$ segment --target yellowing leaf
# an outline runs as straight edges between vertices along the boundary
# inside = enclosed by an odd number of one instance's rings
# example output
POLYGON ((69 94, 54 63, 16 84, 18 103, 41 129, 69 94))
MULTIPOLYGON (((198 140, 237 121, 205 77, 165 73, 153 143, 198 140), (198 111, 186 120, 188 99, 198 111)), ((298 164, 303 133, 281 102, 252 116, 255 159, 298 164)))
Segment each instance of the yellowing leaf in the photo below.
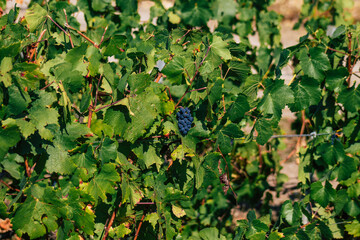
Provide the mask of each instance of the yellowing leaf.
POLYGON ((172 206, 172 211, 175 216, 179 218, 180 218, 186 215, 185 211, 180 207, 173 205, 172 206))

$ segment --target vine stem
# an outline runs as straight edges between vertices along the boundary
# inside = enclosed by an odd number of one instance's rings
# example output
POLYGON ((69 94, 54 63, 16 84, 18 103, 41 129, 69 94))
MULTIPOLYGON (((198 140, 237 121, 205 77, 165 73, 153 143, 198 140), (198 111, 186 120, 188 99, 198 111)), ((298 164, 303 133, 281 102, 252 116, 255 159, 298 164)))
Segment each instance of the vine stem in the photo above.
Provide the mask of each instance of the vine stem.
MULTIPOLYGON (((227 175, 229 182, 229 186, 232 191, 233 194, 236 200, 237 200, 237 196, 231 185, 230 178, 230 176, 228 164, 222 152, 219 147, 218 145, 218 150, 225 162, 227 171, 227 175)), ((220 166, 218 166, 219 170, 220 173, 221 171, 220 166)))
POLYGON ((348 87, 350 87, 351 83, 350 79, 352 74, 352 66, 351 62, 352 52, 351 44, 352 46, 352 35, 350 31, 348 34, 349 45, 348 43, 348 53, 349 51, 348 57, 347 70, 348 68, 349 75, 347 79, 348 87))
MULTIPOLYGON (((89 108, 88 123, 87 125, 89 129, 90 127, 91 129, 91 123, 93 111, 93 102, 91 101, 89 108)), ((91 99, 92 97, 92 80, 89 84, 91 99)))
POLYGON ((30 63, 31 62, 34 55, 35 54, 38 47, 39 43, 43 37, 46 31, 47 31, 45 28, 41 33, 34 47, 31 51, 29 59, 30 63))
POLYGON ((189 92, 198 91, 204 90, 208 88, 206 87, 202 87, 202 88, 190 90, 189 92))
POLYGON ((39 90, 44 90, 54 83, 56 81, 53 81, 51 82, 39 90))
POLYGON ((106 228, 105 226, 105 233, 103 239, 104 240, 106 240, 107 237, 110 229, 111 228, 115 218, 117 212, 120 207, 121 207, 122 203, 121 201, 120 204, 119 203, 118 208, 116 208, 113 212, 108 224, 106 228))
POLYGON ((209 47, 207 49, 206 53, 204 57, 198 66, 197 65, 196 71, 190 81, 189 85, 186 90, 185 92, 179 100, 175 106, 175 110, 181 102, 185 96, 189 91, 190 87, 191 87, 192 83, 199 72, 199 69, 202 65, 207 57, 211 47, 211 45, 209 45, 209 47))
POLYGON ((94 110, 94 112, 97 112, 103 109, 114 105, 118 103, 124 99, 119 99, 121 100, 118 100, 112 103, 98 108, 99 109, 94 110))
POLYGON ((181 37, 176 40, 176 44, 177 43, 183 39, 191 30, 189 30, 191 29, 187 30, 187 32, 181 37))
POLYGON ((74 28, 68 24, 66 22, 65 26, 70 29, 77 32, 77 33, 92 44, 95 48, 99 48, 99 44, 98 46, 94 41, 89 38, 84 34, 80 31, 74 28))
POLYGON ((13 190, 18 191, 16 192, 20 192, 20 190, 15 188, 14 188, 2 180, 0 178, 0 182, 10 189, 13 190))
POLYGON ((26 173, 28 177, 29 179, 31 175, 31 171, 28 163, 28 160, 29 159, 25 158, 25 165, 26 173))
POLYGON ((134 240, 137 240, 138 235, 140 231, 140 229, 142 225, 145 215, 143 214, 141 219, 137 230, 135 235, 134 240))
MULTIPOLYGON (((74 46, 71 36, 70 32, 68 32, 68 35, 70 43, 72 47, 73 49, 74 47, 74 46)), ((68 26, 68 19, 67 14, 65 9, 63 9, 65 16, 66 23, 68 26)))
POLYGON ((65 36, 66 34, 69 38, 69 33, 62 28, 58 23, 51 18, 51 16, 47 15, 48 19, 50 19, 59 29, 65 33, 65 36))

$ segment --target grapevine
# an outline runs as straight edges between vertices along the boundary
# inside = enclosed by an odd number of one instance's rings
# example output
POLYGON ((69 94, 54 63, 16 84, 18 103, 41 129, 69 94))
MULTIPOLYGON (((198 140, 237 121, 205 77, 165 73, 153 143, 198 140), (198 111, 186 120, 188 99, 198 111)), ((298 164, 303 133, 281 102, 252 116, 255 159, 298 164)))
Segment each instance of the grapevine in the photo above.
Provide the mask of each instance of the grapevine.
POLYGON ((97 1, 31 1, 22 18, 19 7, 6 8, 7 1, 0 0, 0 197, 0 238, 43 239, 236 239, 356 239, 360 237, 360 173, 360 98, 358 64, 360 56, 359 27, 348 10, 353 2, 337 0, 305 1, 294 28, 304 27, 306 33, 294 46, 284 47, 280 39, 282 16, 271 9, 275 1, 215 0, 174 0, 170 7, 159 1, 152 1, 149 20, 144 21, 139 14, 139 2, 135 0, 97 1), (295 183, 293 197, 275 205, 276 197, 289 190, 285 184, 290 180, 295 183), (295 178, 290 179, 281 169, 290 162, 300 170, 295 178), (295 117, 290 130, 283 127, 286 112, 295 117), (291 80, 285 77, 284 68, 292 69, 291 80), (251 40, 255 36, 260 37, 257 46, 251 40))

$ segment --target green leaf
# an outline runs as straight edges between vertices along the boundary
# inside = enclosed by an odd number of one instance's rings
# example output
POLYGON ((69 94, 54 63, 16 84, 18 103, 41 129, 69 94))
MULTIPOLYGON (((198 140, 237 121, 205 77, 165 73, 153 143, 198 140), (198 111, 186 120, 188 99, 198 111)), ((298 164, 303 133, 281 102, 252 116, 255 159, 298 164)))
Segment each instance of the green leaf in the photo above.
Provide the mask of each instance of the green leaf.
POLYGON ((256 131, 257 129, 258 135, 256 138, 257 143, 261 144, 259 145, 264 145, 271 137, 273 134, 272 125, 271 121, 263 118, 260 118, 260 119, 256 121, 255 126, 256 131))
POLYGON ((127 43, 127 39, 126 36, 122 35, 115 35, 110 38, 110 42, 109 43, 106 47, 104 52, 103 53, 104 56, 110 56, 122 54, 125 48, 127 43))
POLYGON ((244 133, 241 131, 239 126, 233 123, 229 123, 221 130, 220 131, 224 133, 226 135, 232 138, 239 138, 244 136, 244 133))
POLYGON ((250 110, 250 108, 249 104, 247 100, 247 97, 241 94, 242 95, 239 95, 235 101, 231 106, 227 114, 228 114, 229 118, 232 122, 237 123, 241 121, 241 120, 244 116, 246 112, 250 110))
POLYGON ((231 54, 228 48, 228 44, 224 41, 223 41, 221 37, 215 35, 213 38, 213 40, 210 46, 211 47, 210 50, 217 55, 222 58, 222 59, 227 60, 231 59, 231 54))
POLYGON ((114 134, 122 136, 127 128, 127 122, 128 124, 131 120, 130 118, 128 109, 124 106, 114 106, 112 107, 107 109, 105 115, 104 119, 104 123, 108 124, 110 126, 114 129, 114 134))
POLYGON ((46 169, 51 173, 55 172, 57 173, 64 174, 68 174, 72 173, 75 168, 75 166, 71 161, 69 157, 68 152, 57 145, 54 146, 56 147, 50 146, 48 146, 47 151, 49 155, 49 157, 46 163, 46 169))
POLYGON ((23 157, 17 154, 7 154, 4 159, 1 163, 2 164, 5 171, 9 173, 12 177, 18 180, 20 180, 22 176, 20 175, 22 174, 19 163, 23 163, 24 161, 23 157))
POLYGON ((193 26, 205 26, 207 22, 210 18, 211 17, 211 13, 209 10, 208 4, 206 2, 203 1, 194 3, 192 2, 184 5, 184 7, 182 11, 182 18, 185 23, 190 25, 193 26))
POLYGON ((353 221, 352 223, 348 224, 345 225, 345 230, 351 235, 355 237, 360 237, 360 222, 357 220, 353 221))
POLYGON ((130 115, 131 121, 126 129, 124 133, 124 139, 133 143, 140 137, 144 135, 146 131, 152 124, 157 114, 156 111, 156 107, 154 110, 154 106, 159 106, 160 100, 158 96, 154 94, 153 90, 149 87, 143 92, 145 93, 140 94, 135 97, 130 101, 129 110, 131 109, 134 113, 130 115))
POLYGON ((93 201, 92 197, 84 193, 78 189, 72 188, 71 188, 69 192, 68 204, 67 208, 69 216, 71 216, 71 220, 75 221, 75 226, 85 232, 86 234, 93 235, 94 225, 95 215, 93 211, 88 207, 86 202, 91 201, 93 201))
POLYGON ((341 162, 338 168, 338 181, 346 180, 346 179, 350 178, 352 173, 355 172, 356 172, 357 166, 354 159, 350 157, 346 156, 345 157, 344 161, 341 162))
POLYGON ((326 86, 329 90, 334 91, 338 93, 342 88, 348 75, 349 75, 348 70, 344 67, 339 67, 341 68, 333 69, 332 69, 326 72, 326 82, 325 80, 326 86))
POLYGON ((332 187, 331 185, 327 180, 324 187, 320 181, 318 181, 311 184, 311 188, 310 197, 317 202, 323 207, 325 208, 329 203, 330 201, 334 201, 336 196, 336 192, 332 187))
POLYGON ((99 173, 88 183, 84 186, 84 190, 92 196, 93 196, 96 202, 97 202, 99 197, 104 201, 106 201, 106 194, 110 193, 111 194, 115 193, 114 185, 118 182, 120 181, 120 177, 115 168, 117 167, 113 164, 109 163, 103 165, 99 173))
POLYGON ((112 0, 93 0, 92 2, 91 0, 91 5, 94 11, 97 11, 101 12, 105 11, 105 10, 109 5, 110 7, 111 1, 112 0))
POLYGON ((232 80, 234 81, 241 82, 245 80, 248 76, 250 72, 250 66, 243 62, 230 60, 228 68, 229 71, 227 77, 232 80))
POLYGON ((296 201, 293 206, 290 200, 288 200, 283 203, 282 208, 281 214, 284 219, 291 225, 300 224, 300 219, 301 221, 302 214, 299 207, 298 203, 296 201))
POLYGON ((210 92, 208 96, 209 101, 212 106, 219 100, 220 100, 222 95, 223 85, 224 81, 221 79, 217 79, 213 85, 211 87, 210 92))
POLYGON ((87 48, 86 57, 87 57, 89 61, 89 65, 88 68, 90 76, 95 76, 98 74, 100 65, 100 61, 102 57, 101 53, 100 53, 99 49, 98 49, 93 46, 91 46, 87 48))
POLYGON ((355 217, 359 216, 360 212, 360 208, 359 203, 357 200, 353 200, 353 199, 349 201, 345 204, 344 209, 344 211, 348 214, 353 217, 355 217))
POLYGON ((148 168, 152 165, 155 164, 157 168, 158 172, 162 163, 163 165, 163 160, 160 158, 156 152, 156 148, 150 145, 148 150, 144 153, 143 160, 146 166, 146 168, 148 168))
POLYGON ((328 143, 322 143, 317 149, 318 154, 320 154, 327 164, 332 165, 334 165, 339 162, 342 162, 346 156, 344 151, 343 146, 339 141, 335 141, 334 144, 328 143))
POLYGON ((238 7, 238 3, 234 1, 230 0, 217 0, 216 2, 212 4, 212 9, 214 13, 215 18, 220 22, 224 22, 223 21, 230 23, 229 21, 233 18, 234 18, 237 12, 238 7))
POLYGON ((134 74, 130 75, 128 82, 130 87, 130 90, 135 94, 139 94, 143 92, 150 84, 151 81, 150 78, 149 74, 145 73, 142 73, 138 74, 134 74))
POLYGON ((259 109, 265 114, 273 115, 276 119, 280 119, 282 114, 282 109, 285 108, 285 105, 289 104, 294 102, 294 96, 292 90, 288 87, 290 86, 285 85, 283 80, 275 80, 275 82, 265 89, 264 94, 264 96, 259 104, 259 109))
POLYGON ((166 75, 170 82, 174 84, 180 84, 182 80, 182 74, 185 73, 185 58, 181 56, 176 56, 168 63, 165 66, 162 70, 161 72, 166 75))
POLYGON ((216 148, 219 147, 221 151, 224 155, 226 155, 231 152, 232 148, 231 141, 230 137, 223 132, 224 131, 219 131, 219 133, 217 135, 216 148))
POLYGON ((13 59, 9 57, 5 57, 1 62, 0 69, 0 74, 2 74, 3 76, 3 74, 7 73, 13 69, 12 60, 13 59))
POLYGON ((346 110, 353 112, 355 112, 359 110, 360 108, 360 93, 359 88, 356 88, 356 90, 354 86, 353 87, 342 90, 339 94, 338 98, 338 102, 343 104, 346 110))
POLYGON ((30 8, 26 10, 25 18, 27 23, 29 27, 30 32, 32 32, 38 27, 45 21, 47 15, 47 11, 40 6, 39 4, 35 3, 30 8))
POLYGON ((290 109, 294 112, 299 111, 306 109, 310 106, 313 105, 317 105, 318 103, 321 99, 321 90, 319 84, 316 80, 304 76, 301 80, 296 81, 291 84, 291 89, 293 90, 294 94, 294 103, 290 105, 290 109))
POLYGON ((9 102, 8 106, 9 108, 9 112, 14 115, 17 115, 27 109, 27 107, 31 100, 27 92, 24 92, 14 85, 12 85, 8 88, 9 94, 9 102))
POLYGON ((12 125, 4 128, 0 128, 0 160, 2 160, 5 156, 10 148, 14 146, 21 140, 20 133, 17 126, 12 125))
POLYGON ((219 237, 219 233, 218 229, 213 227, 214 228, 207 228, 203 229, 199 232, 199 236, 204 240, 224 240, 226 239, 225 236, 221 235, 221 233, 219 237))
POLYGON ((46 234, 46 230, 45 226, 41 224, 39 216, 40 213, 44 213, 43 204, 31 197, 28 197, 22 205, 16 210, 15 215, 12 220, 13 228, 18 230, 23 233, 27 233, 31 239, 39 238, 46 234))
POLYGON ((117 237, 120 238, 124 238, 124 236, 130 234, 131 232, 131 230, 124 225, 126 224, 121 224, 115 228, 114 229, 115 232, 117 237))
POLYGON ((36 129, 34 125, 30 122, 23 119, 15 119, 9 118, 1 122, 4 126, 11 125, 16 125, 19 127, 20 131, 23 135, 26 140, 27 138, 27 137, 34 133, 36 129))
POLYGON ((322 81, 325 75, 325 71, 329 70, 331 68, 329 60, 326 54, 325 53, 324 49, 318 48, 310 48, 310 50, 306 49, 308 48, 303 48, 300 52, 299 58, 300 62, 300 64, 305 74, 312 78, 313 78, 320 82, 322 81))

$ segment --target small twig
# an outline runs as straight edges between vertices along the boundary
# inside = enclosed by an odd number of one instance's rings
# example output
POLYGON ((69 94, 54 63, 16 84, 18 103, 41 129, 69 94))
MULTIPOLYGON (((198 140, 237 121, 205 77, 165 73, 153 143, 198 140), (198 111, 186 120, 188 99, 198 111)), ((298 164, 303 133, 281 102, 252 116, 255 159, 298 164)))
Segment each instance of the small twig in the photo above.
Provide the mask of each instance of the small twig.
POLYGON ((237 196, 231 185, 230 178, 230 176, 228 164, 221 150, 220 151, 220 147, 218 145, 218 150, 225 162, 227 170, 227 175, 229 182, 229 186, 232 191, 235 198, 236 200, 237 198, 237 196))
POLYGON ((337 50, 330 47, 327 47, 327 49, 328 49, 335 52, 345 55, 348 55, 348 53, 337 50))
POLYGON ((156 31, 153 31, 150 35, 145 41, 148 41, 150 38, 155 37, 154 32, 156 31))
POLYGON ((0 178, 0 182, 10 189, 15 191, 20 192, 20 190, 15 188, 14 188, 2 180, 0 178))
POLYGON ((207 89, 207 87, 201 87, 203 88, 195 89, 189 91, 187 92, 199 91, 207 89))
POLYGON ((225 115, 226 113, 226 107, 225 102, 224 95, 222 95, 223 108, 223 112, 219 118, 220 121, 225 115))
POLYGON ((188 30, 187 31, 182 37, 177 39, 176 42, 177 43, 183 39, 191 30, 190 29, 188 30))
POLYGON ((349 43, 348 46, 348 53, 349 51, 348 60, 347 67, 349 74, 349 75, 347 79, 348 87, 350 87, 351 83, 350 79, 352 74, 352 66, 351 62, 352 54, 352 49, 351 47, 352 43, 351 39, 352 41, 352 35, 350 31, 348 34, 349 43))
POLYGON ((225 79, 227 76, 229 72, 230 68, 228 68, 223 78, 221 79, 225 79))
MULTIPOLYGON (((74 47, 74 46, 71 36, 70 32, 68 32, 68 36, 70 41, 70 43, 72 47, 73 49, 74 47)), ((67 14, 65 9, 63 9, 65 16, 66 23, 68 26, 68 19, 67 14)))
POLYGON ((112 103, 98 108, 99 109, 94 110, 94 112, 97 112, 105 108, 110 107, 118 103, 124 99, 119 99, 121 100, 118 100, 112 103))
POLYGON ((28 177, 29 179, 31 175, 31 171, 28 164, 28 160, 29 159, 25 158, 25 165, 26 173, 28 177))
POLYGON ((100 47, 104 39, 104 37, 107 31, 108 27, 109 26, 106 26, 103 34, 99 44, 98 47, 100 47))
POLYGON ((65 33, 65 35, 69 36, 69 33, 67 32, 57 23, 48 15, 47 16, 59 29, 65 33))
POLYGON ((140 202, 135 205, 152 205, 156 203, 153 202, 140 202))
MULTIPOLYGON (((92 116, 94 109, 93 105, 93 101, 91 99, 91 102, 89 108, 88 122, 87 126, 89 127, 87 128, 91 128, 91 124, 92 116)), ((90 92, 91 96, 90 96, 92 99, 92 79, 91 82, 89 84, 90 92)))
POLYGON ((134 240, 136 240, 139 234, 140 229, 142 225, 145 215, 143 214, 141 219, 137 230, 135 235, 134 240))
POLYGON ((163 74, 159 72, 154 82, 158 83, 163 75, 163 74))
POLYGON ((29 59, 30 63, 34 55, 35 54, 38 47, 39 43, 44 35, 46 31, 46 29, 44 29, 41 33, 38 39, 38 40, 35 45, 31 52, 29 59))
POLYGON ((39 90, 44 90, 54 83, 56 81, 52 81, 52 82, 48 84, 39 90))
POLYGON ((70 29, 75 31, 81 36, 92 44, 95 46, 93 47, 99 48, 99 46, 92 40, 85 35, 80 31, 72 27, 68 24, 65 24, 66 27, 70 29))

